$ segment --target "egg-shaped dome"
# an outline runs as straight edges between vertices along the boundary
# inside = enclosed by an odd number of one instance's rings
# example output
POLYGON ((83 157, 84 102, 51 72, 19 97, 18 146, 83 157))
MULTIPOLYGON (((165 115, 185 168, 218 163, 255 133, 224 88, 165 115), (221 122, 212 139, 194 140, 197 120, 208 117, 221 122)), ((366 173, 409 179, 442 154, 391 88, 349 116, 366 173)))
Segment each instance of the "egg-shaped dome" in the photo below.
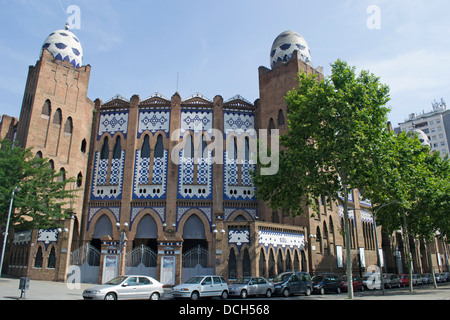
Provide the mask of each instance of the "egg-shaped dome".
POLYGON ((77 37, 70 31, 66 25, 66 29, 57 30, 51 33, 46 39, 42 47, 41 54, 42 56, 42 50, 46 49, 51 52, 55 59, 63 61, 68 61, 73 65, 78 68, 82 65, 82 61, 83 53, 81 44, 77 37))
POLYGON ((431 147, 431 143, 428 137, 422 130, 414 128, 409 133, 410 136, 413 136, 417 134, 417 137, 422 145, 431 147))
POLYGON ((271 68, 277 62, 282 61, 286 61, 291 58, 294 51, 298 51, 298 55, 300 59, 307 63, 311 63, 311 56, 309 47, 305 39, 299 34, 293 31, 285 31, 278 36, 275 40, 272 45, 270 56, 271 58, 271 68))

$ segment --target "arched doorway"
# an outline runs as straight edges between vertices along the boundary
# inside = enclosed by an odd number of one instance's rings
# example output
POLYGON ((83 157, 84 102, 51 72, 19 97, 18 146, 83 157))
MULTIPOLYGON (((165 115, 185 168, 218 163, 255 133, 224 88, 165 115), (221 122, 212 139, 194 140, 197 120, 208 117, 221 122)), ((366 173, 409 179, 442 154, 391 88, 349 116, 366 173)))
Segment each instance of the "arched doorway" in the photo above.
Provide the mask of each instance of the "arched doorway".
POLYGON ((185 281, 194 276, 205 274, 215 274, 215 268, 210 263, 210 256, 208 250, 208 242, 206 237, 204 225, 202 221, 197 215, 193 214, 186 221, 183 227, 183 231, 182 235, 183 239, 182 272, 182 281, 185 281))

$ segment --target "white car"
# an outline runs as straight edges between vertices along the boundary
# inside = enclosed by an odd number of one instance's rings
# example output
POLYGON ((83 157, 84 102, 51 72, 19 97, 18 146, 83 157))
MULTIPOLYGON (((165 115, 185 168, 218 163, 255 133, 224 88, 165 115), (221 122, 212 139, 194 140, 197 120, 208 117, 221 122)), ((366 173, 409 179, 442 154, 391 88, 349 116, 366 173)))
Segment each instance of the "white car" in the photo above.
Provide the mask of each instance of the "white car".
POLYGON ((210 275, 212 276, 196 276, 181 284, 173 287, 172 292, 174 298, 190 298, 195 301, 201 297, 220 297, 223 299, 228 299, 229 290, 228 286, 225 280, 220 276, 210 275))
POLYGON ((94 286, 84 290, 82 295, 85 300, 106 300, 139 299, 159 300, 163 296, 164 292, 163 285, 152 277, 144 276, 126 275, 128 276, 119 276, 101 285, 94 286))

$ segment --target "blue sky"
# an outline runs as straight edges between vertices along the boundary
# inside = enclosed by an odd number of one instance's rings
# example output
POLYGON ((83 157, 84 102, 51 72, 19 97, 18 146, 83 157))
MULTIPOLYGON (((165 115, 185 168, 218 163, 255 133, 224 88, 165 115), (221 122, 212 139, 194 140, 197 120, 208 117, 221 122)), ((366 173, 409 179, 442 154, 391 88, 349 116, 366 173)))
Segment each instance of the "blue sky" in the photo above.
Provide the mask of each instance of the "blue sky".
POLYGON ((323 66, 327 76, 330 72, 330 64, 339 58, 360 69, 369 69, 391 88, 390 114, 389 119, 395 126, 413 112, 430 111, 433 99, 449 99, 450 67, 450 2, 446 0, 320 0, 316 1, 286 0, 269 1, 265 0, 129 0, 0 0, 0 114, 19 116, 29 65, 34 65, 39 58, 41 45, 53 30, 64 28, 68 16, 67 9, 71 4, 80 7, 81 29, 72 30, 81 41, 84 53, 83 64, 90 64, 92 68, 88 96, 93 100, 100 97, 104 102, 116 94, 129 98, 136 93, 143 99, 157 92, 169 98, 178 90, 184 99, 198 92, 211 99, 218 94, 226 100, 238 93, 252 102, 259 97, 258 78, 258 66, 269 67, 271 43, 284 30, 293 30, 303 35, 311 49, 313 66, 323 66), (375 4, 380 10, 379 29, 369 29, 367 23, 374 15, 366 9, 375 4))

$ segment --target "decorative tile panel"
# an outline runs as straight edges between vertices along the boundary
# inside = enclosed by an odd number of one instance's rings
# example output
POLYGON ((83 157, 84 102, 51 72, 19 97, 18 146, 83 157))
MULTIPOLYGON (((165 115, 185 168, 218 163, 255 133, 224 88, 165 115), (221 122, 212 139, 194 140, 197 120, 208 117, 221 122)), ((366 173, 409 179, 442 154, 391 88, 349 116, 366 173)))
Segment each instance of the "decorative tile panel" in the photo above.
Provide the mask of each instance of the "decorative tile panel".
POLYGON ((121 199, 122 189, 122 185, 124 170, 125 154, 125 150, 122 150, 120 159, 112 159, 110 178, 107 182, 108 160, 104 159, 100 159, 100 152, 95 153, 93 177, 91 191, 91 200, 102 200, 121 199))
POLYGON ((105 112, 100 115, 98 132, 97 137, 98 141, 104 133, 108 133, 112 136, 118 132, 122 132, 126 139, 127 134, 128 124, 128 111, 120 111, 118 112, 105 112))
POLYGON ((258 243, 266 248, 271 245, 275 248, 280 247, 284 249, 288 247, 292 249, 292 248, 296 247, 300 249, 303 249, 305 245, 305 238, 304 234, 290 233, 281 232, 265 230, 258 230, 258 243))
POLYGON ((141 150, 136 150, 135 159, 135 163, 133 185, 133 199, 164 199, 166 196, 167 176, 168 156, 168 150, 164 150, 163 157, 155 157, 152 166, 150 164, 150 158, 141 158, 141 150), (151 184, 149 178, 150 170, 152 173, 152 177, 151 184))
POLYGON ((161 129, 166 135, 166 137, 169 137, 170 127, 170 111, 162 111, 159 109, 150 109, 148 110, 141 110, 139 113, 138 127, 137 134, 137 138, 139 138, 143 132, 147 130, 154 134, 161 129))
POLYGON ((212 111, 200 111, 182 110, 181 115, 181 127, 180 125, 181 131, 180 136, 182 137, 187 130, 195 131, 193 132, 197 133, 202 131, 206 131, 211 134, 212 132, 213 119, 213 115, 212 111))

